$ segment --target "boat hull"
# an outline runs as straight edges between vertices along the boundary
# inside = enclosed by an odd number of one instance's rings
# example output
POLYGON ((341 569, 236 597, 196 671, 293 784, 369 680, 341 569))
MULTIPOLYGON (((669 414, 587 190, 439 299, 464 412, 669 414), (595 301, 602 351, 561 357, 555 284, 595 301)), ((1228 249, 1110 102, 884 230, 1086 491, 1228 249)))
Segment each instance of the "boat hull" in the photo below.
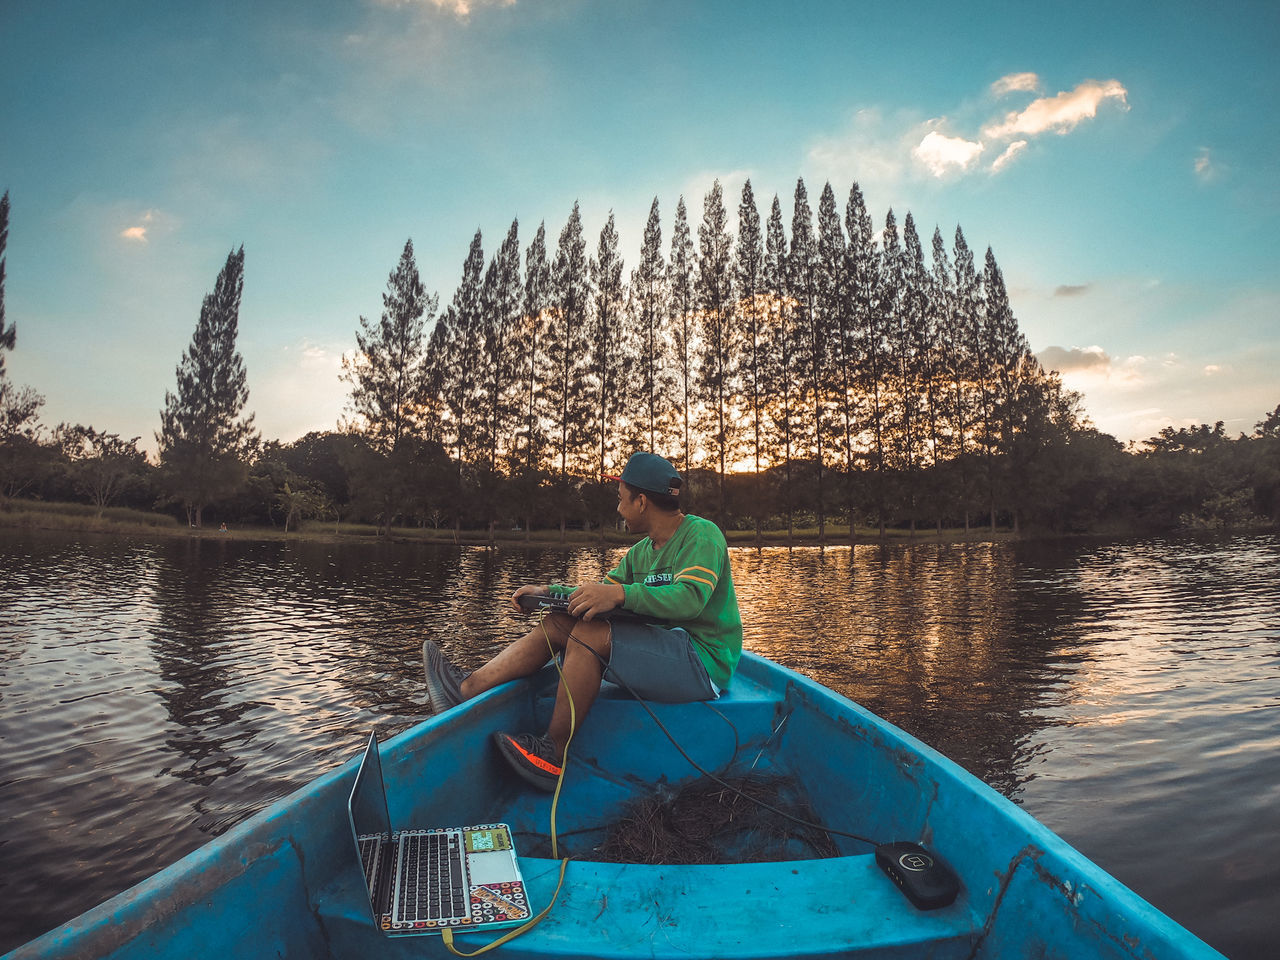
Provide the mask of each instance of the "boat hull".
MULTIPOLYGON (((1221 956, 1092 863, 1030 816, 932 749, 841 696, 763 658, 745 653, 731 691, 710 710, 706 704, 653 705, 655 713, 697 763, 710 771, 779 773, 798 779, 822 823, 880 841, 913 840, 938 853, 960 877, 961 894, 952 905, 924 912, 915 908, 875 865, 872 845, 843 837, 839 857, 766 863, 669 866, 592 862, 591 848, 623 807, 637 796, 699 776, 639 705, 616 690, 603 693, 575 741, 557 819, 571 860, 558 901, 544 922, 499 949, 506 957, 834 957, 1008 960, 1015 958, 1217 958, 1221 956)), ((15 951, 6 958, 329 957, 336 958, 449 956, 439 936, 388 940, 371 922, 347 827, 346 802, 357 765, 354 758, 129 891, 15 951)), ((531 729, 546 721, 556 678, 546 673, 487 693, 465 707, 422 723, 383 744, 382 761, 393 825, 420 825, 500 820, 512 824, 521 846, 521 864, 535 910, 550 901, 561 865, 546 848, 550 798, 524 789, 493 755, 488 735, 495 729, 531 729)), ((459 935, 458 948, 471 951, 499 934, 459 935)))

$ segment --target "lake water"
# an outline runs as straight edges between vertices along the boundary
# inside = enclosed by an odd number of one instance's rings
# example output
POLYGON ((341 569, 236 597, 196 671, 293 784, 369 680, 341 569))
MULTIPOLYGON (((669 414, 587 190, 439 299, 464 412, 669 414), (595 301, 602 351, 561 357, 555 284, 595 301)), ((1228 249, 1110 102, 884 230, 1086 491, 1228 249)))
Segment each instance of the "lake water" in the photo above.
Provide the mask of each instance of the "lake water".
MULTIPOLYGON (((840 691, 935 746, 1017 802, 1103 867, 1234 960, 1275 957, 1280 928, 1280 539, 1165 540, 734 550, 732 560, 750 647, 840 691)), ((0 947, 3 953, 142 879, 359 750, 371 727, 391 735, 423 717, 420 646, 424 630, 466 650, 469 664, 479 663, 522 629, 501 602, 521 582, 597 580, 621 552, 615 549, 527 550, 365 543, 270 543, 181 539, 156 542, 0 532, 0 947)))

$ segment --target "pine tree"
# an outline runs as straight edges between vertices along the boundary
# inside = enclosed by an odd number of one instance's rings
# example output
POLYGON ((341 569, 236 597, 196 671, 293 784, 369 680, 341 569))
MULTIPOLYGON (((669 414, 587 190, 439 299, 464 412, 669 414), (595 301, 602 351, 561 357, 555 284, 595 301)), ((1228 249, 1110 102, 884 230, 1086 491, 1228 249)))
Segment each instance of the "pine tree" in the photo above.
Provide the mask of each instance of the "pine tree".
POLYGON ((518 223, 514 220, 506 237, 486 267, 481 284, 476 328, 470 339, 474 345, 470 352, 475 360, 473 410, 474 424, 469 431, 469 451, 465 475, 470 481, 464 489, 469 493, 469 507, 485 521, 492 541, 497 507, 501 497, 503 467, 514 446, 515 409, 519 396, 517 359, 511 348, 511 339, 518 324, 523 300, 518 239, 518 223))
MULTIPOLYGON (((883 450, 883 400, 881 393, 884 359, 882 328, 878 313, 879 279, 879 257, 875 246, 874 227, 858 183, 853 183, 847 203, 845 218, 848 262, 845 272, 849 288, 847 301, 850 316, 848 356, 857 360, 853 382, 853 394, 861 399, 861 408, 850 411, 859 415, 854 420, 856 433, 870 435, 869 464, 873 474, 881 536, 884 536, 883 517, 884 463, 883 450)), ((850 518, 850 538, 854 539, 854 493, 851 479, 846 493, 850 518)))
POLYGON ((46 450, 36 438, 40 428, 38 416, 46 399, 30 387, 18 388, 5 378, 5 352, 13 350, 16 344, 16 324, 6 324, 4 292, 10 199, 7 190, 0 199, 0 499, 7 500, 34 483, 43 463, 47 462, 46 450))
POLYGON ((847 470, 853 430, 847 407, 852 395, 851 371, 845 335, 846 299, 846 245, 834 192, 828 181, 819 197, 818 230, 814 261, 814 303, 810 350, 814 373, 814 391, 820 398, 820 408, 823 412, 822 428, 828 435, 819 438, 819 540, 825 540, 825 521, 823 503, 824 450, 832 446, 843 446, 847 470), (834 405, 839 415, 833 420, 830 407, 834 405))
POLYGON ((352 455, 350 470, 356 496, 372 506, 388 534, 393 520, 404 512, 413 501, 421 443, 428 428, 433 398, 429 392, 433 362, 431 347, 424 339, 425 324, 433 322, 439 299, 425 292, 415 260, 411 239, 407 241, 394 271, 389 275, 380 319, 376 324, 361 315, 355 356, 344 360, 342 379, 352 385, 348 408, 353 418, 344 425, 367 442, 352 455))
POLYGON ((903 401, 907 384, 901 323, 902 313, 904 257, 894 211, 889 209, 881 236, 880 282, 878 312, 883 319, 885 360, 880 389, 885 401, 884 430, 886 473, 891 482, 889 496, 896 512, 902 492, 906 463, 905 442, 907 431, 904 425, 909 419, 911 408, 903 401))
POLYGON ((547 366, 545 335, 548 321, 550 296, 550 269, 546 249, 545 225, 541 222, 525 254, 525 267, 520 316, 510 339, 514 375, 512 406, 514 436, 510 453, 512 502, 516 505, 516 516, 522 520, 526 539, 530 539, 533 520, 541 510, 541 463, 546 439, 541 416, 542 388, 547 366))
POLYGON ((691 411, 694 398, 694 297, 693 292, 694 250, 684 201, 682 195, 678 200, 668 263, 668 288, 674 367, 679 405, 681 440, 680 470, 687 473, 690 467, 691 441, 691 411))
POLYGON ((973 500, 968 440, 982 429, 987 420, 987 389, 984 375, 985 363, 981 333, 980 300, 981 293, 972 252, 965 239, 961 227, 957 224, 953 249, 954 278, 953 325, 960 350, 953 372, 953 397, 956 434, 956 458, 959 465, 957 484, 966 532, 970 530, 970 517, 973 500))
POLYGON ((639 338, 635 385, 641 418, 639 433, 646 435, 648 449, 653 452, 662 449, 665 432, 663 425, 669 420, 671 408, 670 397, 673 386, 668 365, 668 330, 670 326, 667 299, 666 269, 661 248, 661 231, 658 199, 654 197, 644 232, 639 265, 632 275, 633 313, 639 338))
POLYGON ((243 285, 244 247, 230 253, 210 293, 204 299, 193 338, 176 371, 176 393, 166 392, 158 441, 162 477, 171 493, 183 502, 189 525, 201 527, 204 506, 234 491, 244 481, 246 460, 259 440, 250 416, 240 418, 248 397, 247 378, 242 359, 235 346, 243 285))
MULTIPOLYGON (((1015 444, 1017 424, 1025 415, 1024 404, 1029 401, 1030 384, 1038 378, 1039 370, 1025 337, 1019 329, 1009 301, 1003 277, 990 246, 986 252, 982 277, 983 307, 983 334, 989 371, 993 432, 986 448, 988 464, 988 504, 992 532, 996 525, 996 497, 1000 480, 994 456, 1000 454, 1006 466, 1010 463, 1015 444)), ((1012 516, 1014 531, 1018 530, 1018 516, 1015 510, 1012 516)), ((1014 482, 1011 476, 1005 484, 1006 488, 1014 482)))
POLYGON ((352 358, 344 359, 342 380, 352 385, 348 409, 356 418, 352 427, 366 438, 374 449, 384 454, 391 453, 408 434, 419 432, 426 393, 424 331, 426 323, 433 322, 438 301, 435 295, 426 295, 415 261, 412 240, 407 240, 395 269, 389 276, 380 320, 376 324, 363 316, 359 317, 360 329, 356 332, 357 352, 352 358))
POLYGON ((448 408, 445 398, 448 375, 448 331, 445 314, 439 314, 427 339, 423 370, 423 404, 422 413, 423 437, 430 442, 440 444, 443 449, 449 441, 445 413, 448 408))
POLYGON ((942 517, 951 491, 948 480, 960 430, 953 388, 962 359, 963 344, 958 334, 954 318, 955 300, 954 278, 951 264, 940 228, 936 227, 932 239, 932 265, 928 286, 928 322, 934 353, 929 382, 929 398, 931 437, 931 456, 934 466, 933 499, 938 506, 937 529, 941 533, 942 517))
POLYGON ((487 267, 481 291, 480 383, 479 388, 483 412, 482 434, 477 443, 477 452, 482 454, 487 472, 492 477, 498 474, 502 463, 515 449, 514 428, 522 381, 517 366, 518 360, 512 345, 521 316, 523 296, 521 281, 518 222, 513 220, 507 235, 487 267))
POLYGON ((800 372, 797 365, 794 303, 788 294, 787 271, 787 245, 780 202, 776 194, 772 201, 766 232, 762 280, 763 290, 771 309, 767 330, 766 365, 764 369, 764 395, 770 438, 775 446, 773 460, 781 459, 783 470, 783 509, 786 519, 789 539, 793 536, 794 495, 793 468, 796 451, 797 422, 799 415, 799 398, 796 384, 800 372))
POLYGON ((8 190, 0 198, 0 390, 2 390, 5 373, 4 351, 13 350, 16 344, 16 324, 6 325, 5 314, 5 296, 6 254, 10 208, 10 200, 8 190))
POLYGON ((753 461, 752 510, 757 542, 761 539, 761 509, 763 502, 761 486, 761 468, 765 453, 763 427, 766 380, 766 341, 770 299, 763 291, 763 278, 765 254, 760 217, 749 178, 744 184, 739 209, 739 227, 734 258, 734 281, 737 309, 737 322, 742 338, 741 384, 750 418, 751 453, 753 461))
POLYGON ((577 202, 560 235, 556 254, 552 264, 549 322, 545 337, 548 372, 544 390, 545 404, 544 409, 555 472, 554 489, 563 541, 572 497, 572 474, 580 465, 582 449, 586 441, 584 426, 589 402, 583 373, 584 361, 590 347, 585 338, 589 293, 586 252, 579 209, 577 202))
POLYGON ((736 429, 730 405, 735 389, 736 346, 735 341, 731 259, 732 239, 727 229, 727 218, 721 183, 717 179, 704 199, 704 214, 699 230, 699 254, 695 293, 701 345, 698 381, 700 396, 708 428, 702 434, 708 440, 714 460, 718 484, 718 519, 723 526, 728 520, 726 481, 728 466, 735 454, 736 429))
POLYGON ((454 455, 459 470, 474 459, 476 426, 478 418, 476 406, 479 387, 480 341, 484 260, 481 231, 477 229, 463 264, 461 280, 441 320, 441 355, 442 373, 439 379, 442 399, 447 407, 454 455))
POLYGON ((16 324, 5 322, 5 279, 10 200, 7 190, 0 198, 0 499, 7 500, 31 485, 48 462, 48 449, 39 442, 39 412, 46 399, 31 387, 18 388, 7 379, 5 373, 5 351, 12 351, 16 344, 16 324))
POLYGON ((897 384, 899 468, 903 479, 903 499, 912 534, 916 528, 924 454, 925 429, 924 386, 930 349, 927 339, 926 312, 926 272, 921 245, 912 214, 908 212, 904 220, 899 265, 900 285, 892 330, 892 342, 897 361, 897 384))
POLYGON ((787 295, 794 304, 796 323, 798 371, 803 384, 802 400, 808 419, 804 436, 807 458, 811 458, 816 471, 816 516, 820 541, 825 537, 825 515, 823 489, 823 435, 826 426, 824 412, 824 375, 826 363, 826 346, 822 333, 817 305, 817 243, 814 235, 812 214, 803 180, 799 178, 795 189, 790 250, 786 260, 787 295))
POLYGON ((544 223, 540 223, 525 258, 524 321, 513 344, 513 350, 522 360, 524 426, 523 427, 525 451, 522 468, 531 475, 539 469, 545 436, 542 431, 539 412, 545 348, 543 337, 546 329, 550 295, 550 264, 547 257, 544 223))
MULTIPOLYGON (((622 281, 624 266, 619 250, 614 216, 611 210, 599 237, 596 256, 589 262, 592 285, 592 308, 589 312, 589 375, 593 401, 588 407, 587 424, 591 430, 596 456, 589 476, 600 477, 608 473, 615 454, 615 435, 622 408, 620 397, 623 383, 629 378, 631 339, 627 326, 623 323, 624 293, 622 281)), ((604 501, 594 503, 600 515, 602 538, 607 520, 604 501)))
MULTIPOLYGON (((867 238, 860 236, 858 243, 861 256, 870 251, 875 266, 868 271, 872 286, 868 289, 865 314, 860 316, 859 351, 862 358, 863 391, 869 397, 867 429, 873 443, 869 454, 874 475, 874 498, 879 534, 882 539, 885 534, 888 488, 888 449, 892 427, 892 400, 887 390, 891 374, 891 358, 888 333, 897 291, 895 267, 896 259, 890 251, 889 221, 882 236, 883 249, 877 253, 871 240, 868 220, 867 238)), ((897 249, 896 227, 892 234, 892 249, 897 249)), ((892 210, 887 219, 892 222, 892 210)))

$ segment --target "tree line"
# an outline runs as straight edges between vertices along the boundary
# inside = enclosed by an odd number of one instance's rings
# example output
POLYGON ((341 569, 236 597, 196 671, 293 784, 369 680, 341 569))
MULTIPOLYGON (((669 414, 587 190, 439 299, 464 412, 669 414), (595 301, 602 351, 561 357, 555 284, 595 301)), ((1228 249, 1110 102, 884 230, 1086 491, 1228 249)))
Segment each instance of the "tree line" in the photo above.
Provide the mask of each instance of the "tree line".
POLYGON ((666 452, 683 471, 706 476, 701 508, 722 523, 794 526, 798 512, 811 514, 821 536, 831 514, 875 523, 995 523, 1000 513, 1018 523, 1023 506, 1010 479, 1035 432, 1074 428, 1078 398, 1064 393, 1057 378, 1040 369, 1011 312, 1002 275, 989 248, 980 269, 959 227, 950 250, 937 228, 927 260, 910 212, 900 228, 891 210, 877 233, 856 183, 842 209, 826 183, 814 214, 802 179, 795 185, 789 233, 778 197, 762 219, 749 180, 743 187, 734 237, 719 182, 706 194, 695 238, 682 197, 677 204, 669 247, 664 248, 658 200, 650 207, 638 263, 627 278, 612 213, 591 252, 576 204, 552 251, 541 223, 521 260, 516 221, 486 263, 479 231, 473 239, 452 301, 438 316, 436 299, 423 294, 410 240, 390 278, 379 324, 362 319, 357 351, 344 372, 352 387, 349 427, 392 453, 404 443, 442 448, 456 468, 451 496, 461 496, 492 525, 509 493, 519 489, 525 519, 553 515, 563 527, 582 500, 608 517, 591 484, 640 446, 666 452))
POLYGON ((292 524, 311 515, 363 519, 380 524, 603 528, 612 522, 613 489, 600 481, 638 448, 663 452, 686 474, 700 512, 729 529, 848 529, 1035 525, 1056 530, 1088 529, 1125 520, 1159 527, 1276 522, 1277 413, 1234 440, 1207 424, 1192 437, 1170 429, 1133 454, 1087 422, 1079 398, 1036 361, 1015 317, 992 249, 978 261, 959 226, 949 241, 935 227, 927 257, 911 212, 899 223, 891 209, 877 231, 856 182, 841 206, 829 182, 812 209, 803 179, 796 181, 788 227, 777 195, 762 218, 749 181, 743 185, 733 234, 719 181, 706 193, 696 232, 681 197, 665 244, 658 200, 650 206, 638 263, 627 273, 612 212, 590 251, 576 203, 552 248, 543 223, 522 250, 516 220, 489 257, 476 231, 449 304, 424 289, 409 239, 388 279, 378 320, 359 317, 355 348, 342 367, 350 398, 339 429, 286 443, 263 441, 247 415, 247 375, 235 344, 244 272, 244 248, 232 251, 203 307, 161 414, 158 467, 148 466, 132 440, 65 423, 42 436, 37 393, 8 387, 1 362, 16 340, 2 313, 8 194, 0 239, 0 480, 4 497, 75 492, 103 507, 115 499, 147 499, 181 508, 189 524, 200 526, 209 507, 220 517, 292 524), (1202 484, 1185 473, 1208 474, 1216 457, 1239 461, 1202 484))

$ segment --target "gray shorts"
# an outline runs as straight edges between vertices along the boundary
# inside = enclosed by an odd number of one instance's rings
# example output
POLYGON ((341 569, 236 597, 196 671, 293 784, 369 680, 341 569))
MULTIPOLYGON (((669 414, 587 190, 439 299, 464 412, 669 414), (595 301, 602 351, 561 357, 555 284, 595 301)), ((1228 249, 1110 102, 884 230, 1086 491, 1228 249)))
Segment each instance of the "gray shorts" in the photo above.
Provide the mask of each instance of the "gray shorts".
POLYGON ((658 702, 675 703, 715 699, 719 694, 694 648, 692 640, 683 628, 672 628, 636 621, 618 619, 611 623, 611 655, 605 679, 617 683, 643 699, 658 702))

